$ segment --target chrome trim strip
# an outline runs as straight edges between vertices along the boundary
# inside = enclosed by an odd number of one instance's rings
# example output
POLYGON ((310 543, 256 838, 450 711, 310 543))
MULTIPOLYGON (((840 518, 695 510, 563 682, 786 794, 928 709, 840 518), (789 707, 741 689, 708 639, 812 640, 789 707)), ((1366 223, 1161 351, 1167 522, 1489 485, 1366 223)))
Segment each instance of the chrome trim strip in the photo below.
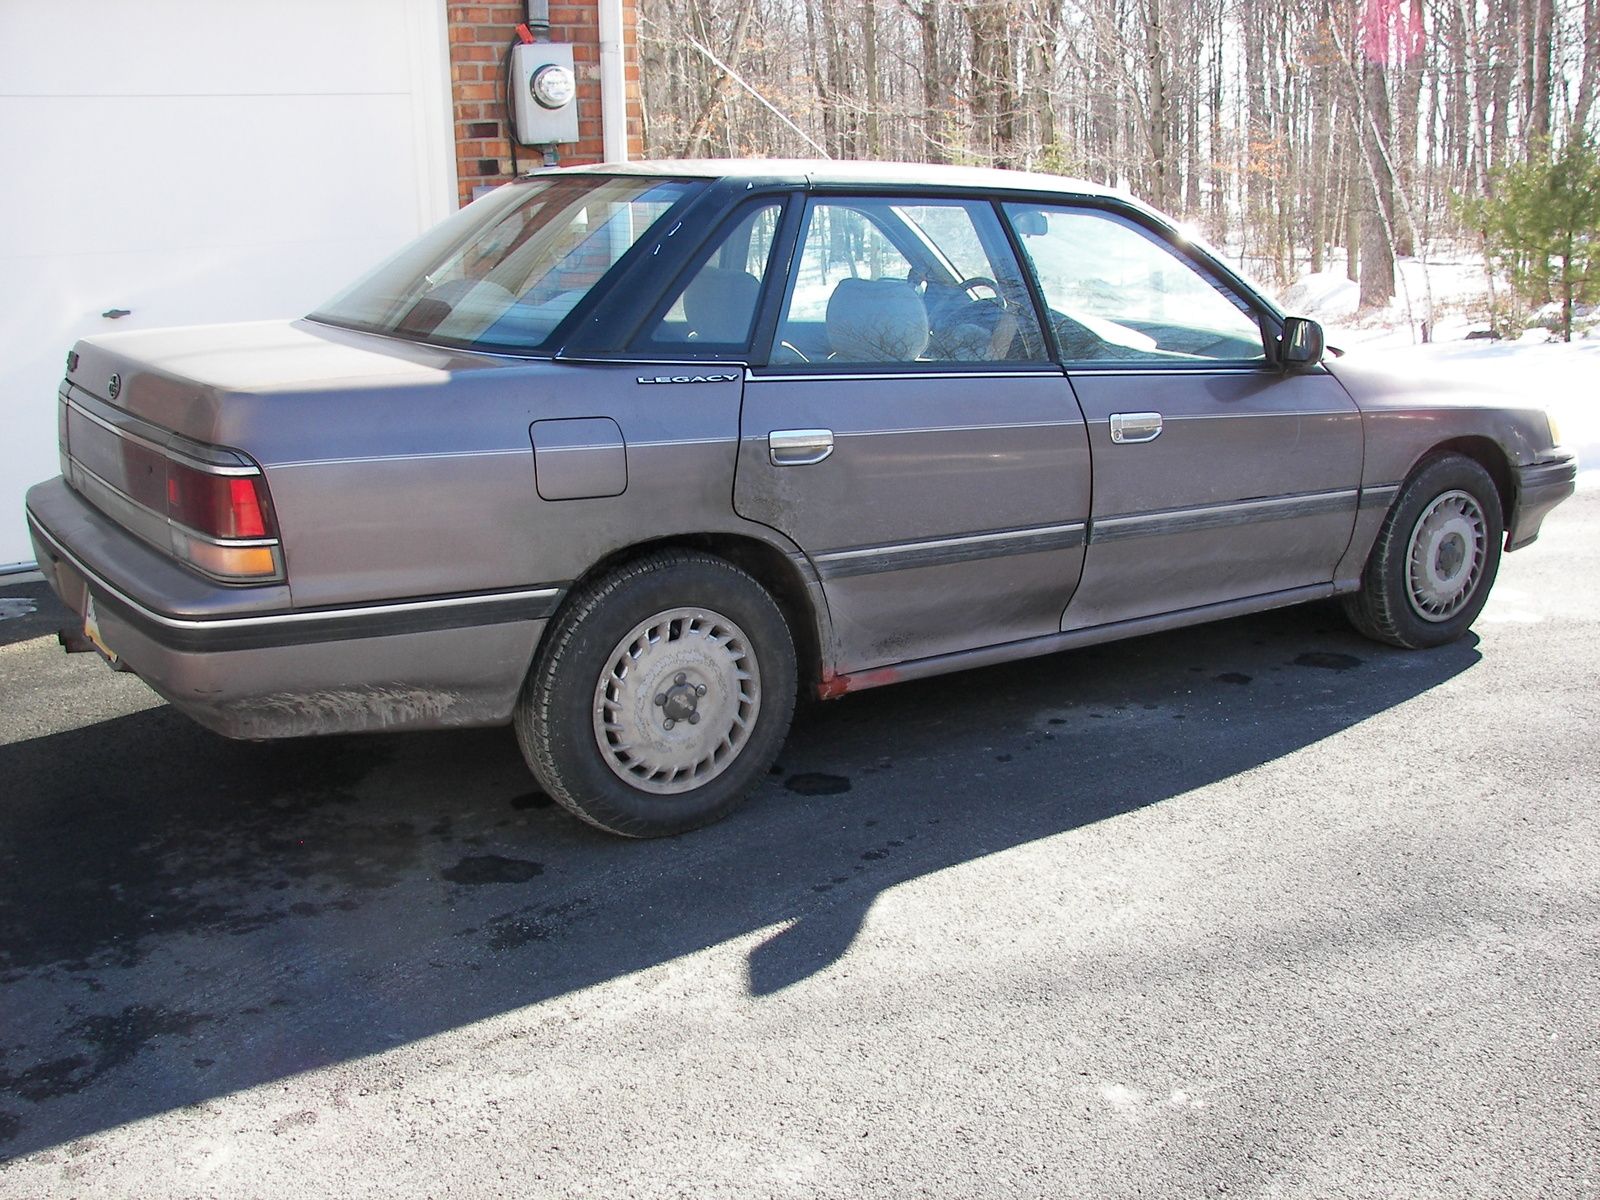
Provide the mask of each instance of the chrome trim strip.
MULTIPOLYGON (((194 529, 140 502, 121 490, 75 458, 69 455, 75 469, 133 508, 157 520, 166 528, 175 530, 195 540, 221 548, 276 547, 281 543, 275 538, 237 539, 221 539, 194 529)), ((170 547, 157 547, 161 549, 170 549, 170 547)))
POLYGON ((815 558, 820 577, 826 580, 853 577, 887 571, 956 564, 992 558, 1075 548, 1085 543, 1085 526, 1081 521, 1062 525, 1024 528, 905 543, 866 546, 823 553, 815 558))
POLYGON ((1359 493, 1355 488, 1316 493, 1299 494, 1147 513, 1122 514, 1091 520, 1088 540, 1090 545, 1136 537, 1177 534, 1238 525, 1355 510, 1359 493))
POLYGON ((1397 483, 1384 485, 1363 486, 1360 491, 1360 499, 1359 506, 1362 510, 1377 507, 1388 507, 1401 485, 1397 483))
MULTIPOLYGON (((142 446, 165 457, 173 459, 200 472, 227 477, 254 477, 262 473, 254 466, 225 466, 200 459, 169 442, 160 442, 118 425, 90 411, 75 399, 67 398, 65 405, 93 423, 102 427, 115 436, 142 446)), ((154 428, 158 427, 130 414, 130 420, 154 428)), ((200 444, 177 434, 169 435, 185 443, 200 444)))
POLYGON ((981 667, 1249 614, 1328 597, 1348 589, 1330 583, 1310 585, 1167 613, 1060 632, 1027 639, 858 670, 837 678, 821 696, 825 700, 850 692, 977 667, 981 667))
MULTIPOLYGON (((1354 408, 1337 410, 1282 410, 1203 413, 1162 414, 1166 422, 1207 421, 1238 419, 1285 417, 1310 418, 1333 417, 1355 417, 1359 415, 1354 408)), ((1090 426, 1101 426, 1109 424, 1109 417, 1095 417, 1088 420, 1090 426)))
POLYGON ((532 456, 533 449, 530 443, 524 446, 492 449, 401 454, 389 454, 349 457, 333 457, 309 460, 294 460, 264 463, 264 468, 277 471, 310 467, 449 459, 506 456, 532 456))
MULTIPOLYGON (((900 426, 885 428, 846 430, 835 430, 836 439, 886 436, 984 432, 1000 430, 1027 429, 1082 429, 1082 422, 1076 419, 1066 420, 1000 422, 987 421, 975 422, 970 425, 925 427, 921 426, 900 426)), ((764 446, 766 441, 765 434, 743 434, 741 441, 764 446)))
POLYGON ((378 603, 366 605, 272 613, 250 616, 202 619, 173 617, 150 608, 110 583, 55 538, 28 512, 28 525, 80 574, 110 597, 148 622, 173 631, 195 632, 279 629, 330 621, 444 610, 478 605, 515 604, 558 598, 565 590, 563 585, 544 585, 534 588, 378 603))
POLYGON ((1124 368, 1101 367, 1093 368, 1075 368, 1070 362, 1066 364, 1066 373, 1069 378, 1088 376, 1158 376, 1181 375, 1186 377, 1281 374, 1279 370, 1264 365, 1227 367, 1191 366, 1176 363, 1165 366, 1152 366, 1148 364, 1124 368))
POLYGON ((749 372, 746 377, 747 382, 823 382, 899 380, 984 379, 1048 378, 1060 380, 1065 378, 1062 372, 1030 369, 1013 371, 990 370, 968 372, 952 371, 857 373, 830 373, 823 371, 802 374, 762 375, 749 372))

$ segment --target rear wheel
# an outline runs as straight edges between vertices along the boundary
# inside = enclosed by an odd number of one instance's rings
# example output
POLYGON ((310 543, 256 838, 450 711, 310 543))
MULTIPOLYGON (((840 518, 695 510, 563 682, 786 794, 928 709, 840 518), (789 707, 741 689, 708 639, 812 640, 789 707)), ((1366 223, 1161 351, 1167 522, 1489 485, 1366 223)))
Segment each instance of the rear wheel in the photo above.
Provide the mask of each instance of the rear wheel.
POLYGON ((796 665, 792 637, 779 607, 754 578, 726 561, 702 553, 675 551, 647 556, 588 586, 574 598, 547 637, 517 703, 513 722, 526 761, 548 793, 575 815, 609 832, 638 837, 664 836, 711 823, 735 808, 765 775, 787 735, 796 695, 796 665))
POLYGON ((1493 480, 1478 462, 1453 453, 1428 460, 1409 480, 1383 523, 1363 574, 1361 590, 1344 598, 1345 612, 1358 630, 1373 639, 1408 648, 1424 648, 1446 644, 1461 637, 1483 609, 1498 569, 1503 533, 1500 499, 1493 480))

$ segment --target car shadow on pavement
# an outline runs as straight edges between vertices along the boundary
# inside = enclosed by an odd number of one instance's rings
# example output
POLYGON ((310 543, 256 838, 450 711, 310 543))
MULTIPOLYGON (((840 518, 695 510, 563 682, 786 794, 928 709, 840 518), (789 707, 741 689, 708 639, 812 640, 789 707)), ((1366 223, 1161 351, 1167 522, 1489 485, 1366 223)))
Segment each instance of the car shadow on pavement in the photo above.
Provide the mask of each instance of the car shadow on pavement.
POLYGON ((164 706, 0 748, 7 800, 0 808, 0 1161, 308 1070, 373 1054, 744 939, 743 977, 728 982, 757 1002, 806 979, 817 987, 850 947, 877 896, 900 883, 1159 803, 1200 803, 1193 791, 1315 744, 1469 671, 1479 658, 1474 637, 1425 655, 1389 650, 1355 638, 1331 606, 1310 606, 866 693, 804 710, 768 784, 728 822, 681 838, 637 843, 606 837, 567 817, 535 790, 507 730, 238 743, 215 737, 164 706))

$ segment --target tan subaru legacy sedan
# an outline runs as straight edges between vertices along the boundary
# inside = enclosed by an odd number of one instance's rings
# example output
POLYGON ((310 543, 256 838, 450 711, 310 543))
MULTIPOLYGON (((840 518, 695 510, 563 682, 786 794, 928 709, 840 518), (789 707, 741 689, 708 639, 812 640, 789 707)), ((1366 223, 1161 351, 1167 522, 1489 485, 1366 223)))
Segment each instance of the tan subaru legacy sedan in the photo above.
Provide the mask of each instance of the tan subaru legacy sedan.
POLYGON ((833 697, 854 690, 1338 595, 1363 634, 1419 649, 1458 639, 1484 606, 1502 552, 1532 543, 1547 512, 1574 489, 1575 465, 1538 404, 1469 394, 1327 353, 1315 322, 1287 316, 1149 208, 1086 183, 1008 172, 866 164, 681 162, 536 172, 477 200, 305 319, 98 336, 75 346, 59 394, 61 475, 30 490, 26 510, 40 568, 82 622, 62 635, 69 648, 93 647, 203 724, 234 738, 511 723, 539 784, 580 818, 626 836, 673 834, 722 817, 756 785, 781 747, 799 694, 833 697))

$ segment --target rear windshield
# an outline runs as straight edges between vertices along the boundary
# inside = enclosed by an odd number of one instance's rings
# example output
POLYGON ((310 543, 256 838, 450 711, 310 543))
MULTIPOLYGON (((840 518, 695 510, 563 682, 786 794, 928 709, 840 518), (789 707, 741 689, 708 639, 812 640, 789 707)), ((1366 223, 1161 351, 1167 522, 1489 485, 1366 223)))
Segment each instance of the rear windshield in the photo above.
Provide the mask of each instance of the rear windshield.
POLYGON ((457 212, 310 316, 316 321, 432 343, 514 353, 544 350, 555 328, 620 258, 673 206, 704 185, 696 181, 579 175, 541 178, 504 185, 457 212))

